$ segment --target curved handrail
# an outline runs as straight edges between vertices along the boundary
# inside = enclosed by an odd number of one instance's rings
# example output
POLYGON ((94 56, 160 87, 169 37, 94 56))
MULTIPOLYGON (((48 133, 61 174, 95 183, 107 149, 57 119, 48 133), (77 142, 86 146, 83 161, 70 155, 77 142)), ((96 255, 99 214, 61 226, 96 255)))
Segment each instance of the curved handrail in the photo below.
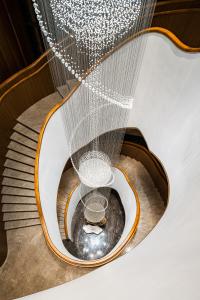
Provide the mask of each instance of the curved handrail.
MULTIPOLYGON (((38 73, 45 67, 50 63, 50 61, 57 57, 55 55, 53 52, 51 58, 47 60, 48 56, 51 52, 51 48, 50 50, 48 50, 41 56, 35 61, 32 64, 16 73, 12 76, 6 80, 1 84, 0 85, 0 91, 6 89, 6 85, 8 85, 8 89, 4 91, 2 95, 0 97, 0 104, 6 95, 10 92, 17 86, 21 84, 23 82, 32 77, 38 73), (30 71, 35 68, 36 67, 38 68, 33 72, 32 72, 28 75, 17 82, 15 82, 15 79, 21 75, 25 75, 27 71, 30 71), (10 88, 9 85, 12 84, 12 85, 10 88), (44 62, 43 64, 43 60, 44 58, 44 62), (41 64, 43 65, 40 66, 40 63, 41 64), (14 82, 14 83, 12 82, 13 80, 14 82)), ((69 48, 75 44, 73 43, 69 43, 66 48, 69 48)))
MULTIPOLYGON (((71 90, 70 94, 66 97, 59 103, 48 113, 41 130, 40 132, 37 151, 36 155, 35 166, 35 191, 37 204, 40 217, 43 230, 46 237, 48 237, 47 240, 49 246, 54 253, 60 258, 64 260, 66 260, 64 256, 59 252, 56 250, 54 246, 49 237, 47 229, 42 211, 40 199, 39 184, 39 180, 38 176, 39 170, 39 160, 42 141, 46 126, 53 115, 65 102, 69 100, 73 93, 77 90, 80 85, 80 83, 76 83, 78 84, 71 90)), ((155 27, 156 28, 151 28, 144 30, 135 36, 132 37, 128 39, 124 42, 115 48, 111 53, 111 54, 115 51, 116 51, 125 44, 133 39, 137 36, 151 32, 155 32, 160 33, 164 35, 170 39, 177 47, 184 51, 189 52, 200 52, 200 48, 193 48, 188 46, 183 43, 172 33, 170 31, 163 28, 155 27)), ((104 59, 105 59, 110 55, 105 55, 104 59)))
MULTIPOLYGON (((6 86, 9 85, 13 84, 14 81, 20 77, 20 76, 25 75, 26 72, 29 71, 33 70, 38 64, 42 63, 43 59, 46 59, 50 51, 51 50, 47 50, 32 63, 26 67, 20 70, 6 79, 2 82, 0 84, 0 91, 2 90, 6 90, 6 86)), ((157 16, 165 14, 167 15, 170 14, 178 14, 187 12, 192 12, 192 13, 197 11, 198 12, 200 11, 199 7, 193 7, 195 8, 190 7, 188 8, 179 8, 166 11, 156 11, 154 12, 154 16, 157 16)), ((165 0, 164 2, 160 2, 156 4, 156 8, 157 6, 158 8, 166 5, 166 4, 165 0)), ((182 3, 182 0, 180 1, 175 1, 180 4, 182 3)), ((192 0, 188 1, 191 5, 190 1, 192 0)), ((169 4, 168 1, 167 4, 169 4)))
MULTIPOLYGON (((185 44, 173 33, 169 30, 161 27, 153 27, 145 29, 129 39, 124 42, 127 42, 132 39, 139 35, 146 33, 153 32, 161 33, 162 34, 169 38, 174 44, 182 50, 184 51, 191 52, 200 52, 200 47, 197 48, 191 47, 185 44)), ((20 75, 25 75, 26 71, 30 71, 35 68, 38 64, 42 63, 43 59, 47 60, 46 59, 48 54, 49 54, 49 50, 43 54, 35 61, 31 64, 25 68, 19 71, 4 81, 0 84, 0 90, 5 89, 7 84, 11 84, 13 80, 17 79, 20 75)), ((34 76, 36 74, 45 67, 48 63, 46 60, 45 63, 37 70, 26 77, 17 82, 13 85, 0 96, 0 103, 6 95, 6 94, 10 92, 18 85, 25 80, 26 80, 30 77, 34 76)), ((115 47, 113 51, 117 50, 115 47)))
POLYGON ((0 91, 6 89, 6 86, 9 85, 13 84, 13 82, 21 76, 25 75, 27 71, 31 71, 32 70, 39 65, 43 63, 43 59, 47 60, 47 55, 49 54, 50 50, 49 50, 47 51, 46 51, 37 59, 32 63, 26 67, 20 70, 8 78, 3 81, 0 85, 0 91))

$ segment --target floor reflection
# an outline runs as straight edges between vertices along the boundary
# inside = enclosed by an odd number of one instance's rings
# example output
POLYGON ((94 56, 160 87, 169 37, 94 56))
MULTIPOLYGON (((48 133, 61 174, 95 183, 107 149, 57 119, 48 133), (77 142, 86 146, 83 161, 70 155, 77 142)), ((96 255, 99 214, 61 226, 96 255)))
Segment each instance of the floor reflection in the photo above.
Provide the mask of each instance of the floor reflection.
MULTIPOLYGON (((72 254, 80 259, 88 260, 92 260, 101 258, 108 254, 112 250, 119 240, 122 234, 124 228, 125 222, 125 215, 123 207, 120 198, 118 194, 114 189, 110 189, 108 207, 106 211, 106 224, 102 227, 103 231, 99 234, 91 233, 86 233, 83 228, 86 223, 84 216, 84 207, 81 201, 78 204, 73 217, 72 224, 72 228, 73 242, 69 240, 63 241, 65 246, 68 250, 72 254)), ((108 193, 108 188, 101 188, 101 192, 108 193)))

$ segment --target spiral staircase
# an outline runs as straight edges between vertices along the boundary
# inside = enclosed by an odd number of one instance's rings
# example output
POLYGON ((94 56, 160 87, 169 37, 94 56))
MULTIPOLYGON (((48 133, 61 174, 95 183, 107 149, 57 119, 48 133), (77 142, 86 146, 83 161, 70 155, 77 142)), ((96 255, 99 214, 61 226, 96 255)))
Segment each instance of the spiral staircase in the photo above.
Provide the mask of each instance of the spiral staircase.
MULTIPOLYGON (((136 247, 126 255, 119 258, 93 272, 69 283, 26 297, 30 299, 63 299, 67 296, 74 299, 98 299, 105 297, 112 299, 131 298, 133 293, 140 299, 199 299, 198 279, 200 267, 198 258, 199 242, 197 235, 200 225, 198 216, 199 204, 199 138, 198 134, 199 120, 199 83, 200 49, 188 47, 181 42, 171 33, 163 29, 153 29, 143 34, 148 34, 147 44, 136 92, 136 101, 129 119, 128 128, 138 128, 142 132, 152 155, 154 163, 161 170, 159 162, 161 162, 167 174, 170 190, 167 208, 162 218, 151 233, 136 247), (159 81, 159 89, 155 88, 159 81)), ((59 258, 66 264, 71 263, 64 248, 59 245, 66 237, 64 218, 66 205, 58 195, 59 185, 63 178, 70 176, 70 167, 65 166, 69 157, 66 153, 67 142, 63 134, 60 120, 59 109, 77 97, 77 91, 82 88, 73 81, 68 81, 64 93, 62 88, 32 105, 16 118, 7 148, 6 159, 4 165, 2 184, 2 207, 4 227, 6 231, 35 226, 42 226, 44 237, 52 255, 59 258), (69 89, 67 97, 62 99, 68 85, 69 89), (60 234, 59 238, 55 235, 60 234)), ((132 161, 136 168, 140 168, 137 159, 132 161)), ((127 165, 131 164, 130 158, 124 158, 127 165)), ((129 44, 134 43, 133 39, 129 44)))
MULTIPOLYGON (((13 128, 13 132, 10 136, 10 141, 7 147, 8 150, 5 156, 6 158, 4 165, 1 194, 2 196, 1 200, 4 226, 5 230, 21 228, 32 226, 40 225, 40 221, 35 197, 34 186, 34 169, 37 145, 40 129, 44 121, 44 117, 48 112, 58 101, 62 99, 63 87, 57 92, 36 104, 36 105, 27 110, 16 120, 16 124, 13 128), (35 119, 35 111, 40 111, 35 119), (52 101, 48 101, 50 97, 52 101)), ((75 82, 71 79, 65 88, 65 93, 69 92, 75 82)))

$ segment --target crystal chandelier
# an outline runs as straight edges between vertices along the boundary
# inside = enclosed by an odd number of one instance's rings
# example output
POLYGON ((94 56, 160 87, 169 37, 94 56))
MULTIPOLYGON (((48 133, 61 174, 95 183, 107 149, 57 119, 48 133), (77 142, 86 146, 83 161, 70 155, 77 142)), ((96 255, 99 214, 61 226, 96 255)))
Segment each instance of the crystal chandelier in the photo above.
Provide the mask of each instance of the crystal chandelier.
POLYGON ((66 33, 70 34, 75 38, 77 45, 80 49, 88 49, 95 55, 102 50, 102 46, 111 47, 113 46, 113 41, 124 36, 135 24, 140 12, 141 4, 141 0, 117 0, 113 1, 107 0, 73 0, 75 1, 50 0, 50 3, 57 26, 66 33))
POLYGON ((48 24, 49 22, 44 19, 44 14, 42 14, 42 8, 45 9, 45 2, 43 5, 39 5, 40 0, 33 0, 33 5, 42 31, 50 47, 58 58, 79 81, 81 81, 83 74, 78 73, 78 65, 76 71, 73 65, 74 58, 66 54, 61 44, 65 42, 61 40, 59 44, 55 36, 49 30, 51 25, 55 26, 54 31, 58 33, 61 37, 63 33, 74 40, 78 51, 87 52, 90 60, 89 65, 91 66, 95 61, 99 60, 104 53, 112 49, 118 40, 120 40, 128 34, 135 25, 140 14, 141 6, 141 0, 63 0, 50 0, 48 7, 49 20, 50 16, 54 24, 48 24))
POLYGON ((141 0, 55 0, 43 1, 41 0, 33 0, 33 5, 42 31, 45 39, 55 55, 66 68, 74 75, 77 80, 85 82, 85 70, 77 57, 86 57, 87 63, 87 68, 94 67, 101 59, 104 54, 112 50, 114 46, 131 32, 134 28, 140 15, 142 5, 141 0), (73 41, 76 47, 77 55, 75 59, 65 46, 66 41, 73 41))
POLYGON ((98 188, 109 187, 115 179, 113 175, 113 166, 119 157, 129 113, 133 106, 134 93, 144 46, 143 40, 137 40, 133 43, 122 43, 150 25, 154 8, 155 0, 32 0, 36 14, 43 36, 46 48, 51 50, 52 55, 50 59, 52 63, 50 67, 56 88, 66 84, 68 74, 81 83, 81 87, 76 91, 77 95, 73 101, 69 101, 68 105, 63 105, 63 117, 67 139, 69 143, 69 152, 72 164, 80 179, 80 191, 81 197, 92 191, 92 200, 85 197, 85 204, 87 220, 98 219, 96 212, 104 216, 101 209, 97 209, 102 199, 106 198, 102 206, 104 211, 108 204, 109 195, 99 195, 98 188), (117 128, 122 128, 121 133, 113 131, 117 128), (106 56, 107 63, 103 63, 106 56), (125 45, 120 49, 121 44, 125 45))

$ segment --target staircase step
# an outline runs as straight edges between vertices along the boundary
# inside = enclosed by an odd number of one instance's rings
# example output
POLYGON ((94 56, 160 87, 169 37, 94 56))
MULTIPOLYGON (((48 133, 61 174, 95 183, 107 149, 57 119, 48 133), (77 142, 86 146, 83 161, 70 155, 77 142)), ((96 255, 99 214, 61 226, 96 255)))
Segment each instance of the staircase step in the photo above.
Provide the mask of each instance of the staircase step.
POLYGON ((5 212, 3 216, 3 220, 4 222, 7 221, 17 220, 34 219, 38 219, 39 217, 38 211, 33 211, 35 212, 5 212))
POLYGON ((29 138, 30 139, 36 141, 34 142, 38 142, 38 134, 34 131, 30 129, 19 123, 17 123, 15 127, 13 129, 17 132, 29 138))
POLYGON ((61 232, 61 229, 60 231, 61 239, 64 240, 66 239, 66 236, 65 232, 61 232))
POLYGON ((24 155, 16 152, 12 150, 8 150, 7 154, 6 152, 6 157, 19 162, 33 166, 34 166, 34 161, 35 161, 34 159, 24 155))
POLYGON ((62 201, 62 203, 60 200, 57 204, 57 207, 61 208, 65 208, 66 205, 66 201, 62 201))
POLYGON ((28 219, 26 220, 18 220, 8 221, 4 223, 4 226, 5 230, 15 229, 20 228, 34 226, 36 225, 40 225, 40 220, 38 219, 28 219))
POLYGON ((66 205, 65 203, 65 206, 62 207, 57 205, 57 210, 59 214, 61 214, 65 211, 66 205))
POLYGON ((6 203, 10 204, 14 203, 19 204, 36 204, 36 199, 33 197, 16 196, 10 195, 3 195, 1 201, 1 203, 6 203))
POLYGON ((31 174, 34 174, 34 168, 32 167, 19 162, 14 161, 9 159, 7 159, 4 165, 5 167, 10 168, 16 170, 17 170, 31 174))
POLYGON ((23 189, 21 188, 11 187, 3 186, 2 191, 1 189, 1 194, 8 195, 24 196, 33 197, 35 196, 34 190, 23 189))
POLYGON ((36 142, 29 139, 30 138, 25 137, 22 135, 16 132, 14 132, 10 137, 11 140, 15 141, 32 149, 35 150, 37 149, 37 144, 36 142))
POLYGON ((29 148, 18 143, 14 141, 11 141, 8 146, 8 148, 15 151, 23 154, 27 156, 31 157, 35 159, 36 153, 36 151, 29 148))
POLYGON ((20 171, 10 169, 6 168, 5 167, 3 174, 3 176, 11 178, 20 179, 18 180, 23 180, 27 181, 34 182, 34 176, 26 173, 24 173, 20 171))
POLYGON ((2 207, 2 212, 28 212, 26 211, 32 212, 37 211, 37 205, 35 204, 30 204, 32 205, 28 204, 3 204, 2 207))
POLYGON ((23 113, 21 114, 17 120, 19 122, 29 128, 39 133, 42 125, 48 112, 62 99, 58 92, 56 92, 50 95, 37 102, 30 107, 23 113))
POLYGON ((59 228, 61 232, 61 229, 64 233, 65 229, 64 222, 62 223, 64 224, 62 224, 58 222, 59 224, 59 228))
POLYGON ((22 188, 30 189, 34 190, 34 183, 26 181, 20 180, 15 179, 11 178, 4 177, 2 183, 2 185, 9 186, 17 187, 22 188))

